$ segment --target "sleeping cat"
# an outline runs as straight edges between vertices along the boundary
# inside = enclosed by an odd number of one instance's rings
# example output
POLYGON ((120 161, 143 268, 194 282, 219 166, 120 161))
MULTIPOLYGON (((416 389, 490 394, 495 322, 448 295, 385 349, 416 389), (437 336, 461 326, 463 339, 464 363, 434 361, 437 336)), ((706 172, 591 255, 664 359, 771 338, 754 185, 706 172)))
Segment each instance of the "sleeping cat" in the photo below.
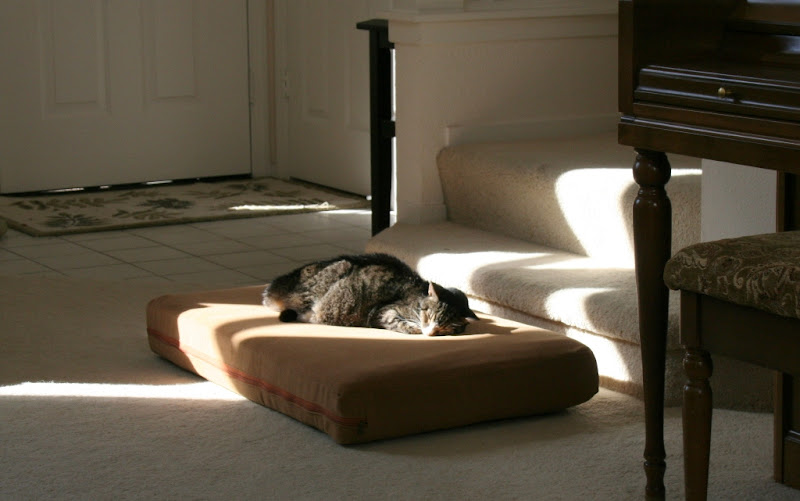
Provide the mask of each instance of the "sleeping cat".
POLYGON ((330 325, 381 328, 403 333, 433 336, 461 334, 470 320, 478 320, 469 307, 466 295, 458 289, 446 288, 423 279, 407 265, 395 257, 385 254, 364 254, 360 255, 347 255, 308 264, 276 278, 263 292, 263 304, 280 312, 279 319, 284 322, 296 321, 330 325))

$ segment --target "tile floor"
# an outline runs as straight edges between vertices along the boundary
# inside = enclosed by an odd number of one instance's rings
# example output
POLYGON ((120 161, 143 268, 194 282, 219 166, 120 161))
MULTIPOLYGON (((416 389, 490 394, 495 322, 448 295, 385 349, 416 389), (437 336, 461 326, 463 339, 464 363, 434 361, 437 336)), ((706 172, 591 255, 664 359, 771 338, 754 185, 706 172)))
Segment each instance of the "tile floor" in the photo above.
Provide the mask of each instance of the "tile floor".
POLYGON ((222 287, 261 284, 306 262, 350 252, 362 252, 370 236, 371 216, 369 210, 343 210, 313 213, 165 226, 81 234, 57 237, 33 237, 11 229, 0 238, 0 275, 27 275, 135 281, 164 281, 222 287))

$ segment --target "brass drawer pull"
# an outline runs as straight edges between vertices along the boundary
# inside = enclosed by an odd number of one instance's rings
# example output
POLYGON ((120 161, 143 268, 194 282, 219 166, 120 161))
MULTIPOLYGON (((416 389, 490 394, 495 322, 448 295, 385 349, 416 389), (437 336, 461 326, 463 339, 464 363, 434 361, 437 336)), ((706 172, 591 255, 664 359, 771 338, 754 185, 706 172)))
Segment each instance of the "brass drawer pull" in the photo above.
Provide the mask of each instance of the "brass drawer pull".
POLYGON ((725 88, 726 87, 720 87, 717 92, 719 98, 725 98, 732 97, 734 93, 730 90, 725 88))

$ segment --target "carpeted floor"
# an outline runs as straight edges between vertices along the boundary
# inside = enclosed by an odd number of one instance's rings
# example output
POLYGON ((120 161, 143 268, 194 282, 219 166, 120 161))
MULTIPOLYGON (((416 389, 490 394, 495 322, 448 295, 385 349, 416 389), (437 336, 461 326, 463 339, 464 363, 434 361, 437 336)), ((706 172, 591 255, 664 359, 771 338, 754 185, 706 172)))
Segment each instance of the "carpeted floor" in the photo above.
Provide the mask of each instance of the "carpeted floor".
POLYGON ((128 189, 93 190, 24 196, 0 196, 0 219, 5 219, 11 227, 34 236, 48 236, 149 226, 318 211, 367 207, 369 202, 364 198, 303 183, 270 178, 155 185, 128 189))
MULTIPOLYGON (((136 284, 0 276, 0 499, 191 499, 506 500, 643 499, 644 479, 641 462, 644 432, 641 402, 604 389, 588 403, 555 415, 503 421, 351 447, 338 446, 326 435, 184 372, 150 352, 146 342, 144 308, 150 298, 188 286, 140 283, 136 284)), ((771 481, 772 415, 718 410, 714 417, 710 499, 800 500, 800 493, 771 481)), ((668 500, 683 498, 679 408, 666 411, 667 477, 668 500)))

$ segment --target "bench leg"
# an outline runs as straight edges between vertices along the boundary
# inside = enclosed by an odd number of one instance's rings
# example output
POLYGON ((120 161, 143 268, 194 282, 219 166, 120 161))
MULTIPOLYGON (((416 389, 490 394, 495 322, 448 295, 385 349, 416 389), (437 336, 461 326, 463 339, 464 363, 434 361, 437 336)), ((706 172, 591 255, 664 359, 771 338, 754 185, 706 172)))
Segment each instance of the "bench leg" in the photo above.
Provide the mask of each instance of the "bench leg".
POLYGON ((713 371, 713 366, 709 353, 699 348, 687 347, 683 363, 688 380, 683 389, 683 439, 686 499, 691 501, 707 499, 712 411, 712 391, 709 383, 709 379, 713 371))

